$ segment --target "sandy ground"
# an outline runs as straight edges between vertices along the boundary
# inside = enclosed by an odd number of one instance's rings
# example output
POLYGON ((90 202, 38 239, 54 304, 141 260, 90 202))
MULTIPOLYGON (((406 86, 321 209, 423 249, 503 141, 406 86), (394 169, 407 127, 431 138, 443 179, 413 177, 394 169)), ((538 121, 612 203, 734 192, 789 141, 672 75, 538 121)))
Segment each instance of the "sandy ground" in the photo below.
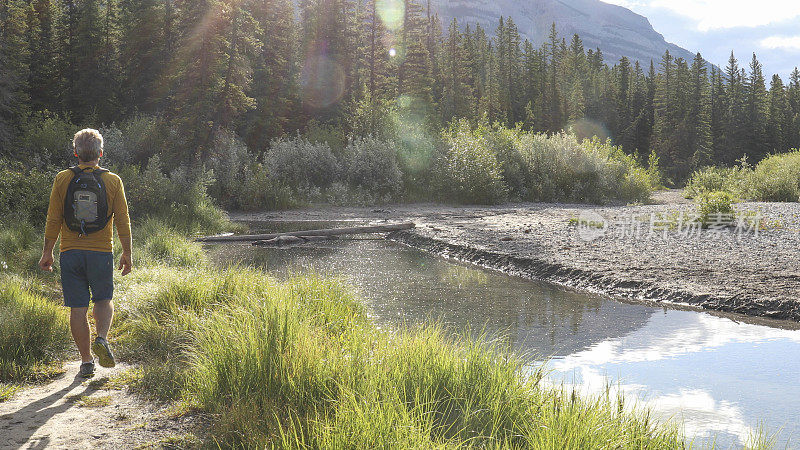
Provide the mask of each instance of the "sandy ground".
POLYGON ((49 383, 25 388, 15 394, 10 400, 0 403, 0 449, 96 449, 160 448, 171 442, 190 442, 186 435, 196 427, 195 418, 181 416, 172 411, 143 401, 115 385, 114 376, 127 369, 125 365, 119 364, 115 369, 105 369, 98 367, 94 378, 88 380, 77 377, 79 362, 65 364, 66 372, 49 383))
POLYGON ((687 219, 695 208, 678 190, 656 192, 653 204, 634 206, 604 206, 557 204, 514 204, 495 207, 459 207, 435 205, 400 205, 377 208, 325 207, 266 213, 231 213, 233 220, 330 221, 372 222, 412 220, 418 225, 415 230, 395 234, 392 239, 440 255, 529 278, 540 279, 576 288, 636 300, 674 303, 748 315, 800 321, 800 205, 795 203, 741 203, 735 209, 749 213, 761 223, 761 229, 756 234, 744 224, 742 232, 732 228, 713 230, 682 229, 649 232, 651 221, 658 227, 671 218, 674 226, 682 212, 687 219), (599 228, 580 224, 580 220, 602 224, 599 228))

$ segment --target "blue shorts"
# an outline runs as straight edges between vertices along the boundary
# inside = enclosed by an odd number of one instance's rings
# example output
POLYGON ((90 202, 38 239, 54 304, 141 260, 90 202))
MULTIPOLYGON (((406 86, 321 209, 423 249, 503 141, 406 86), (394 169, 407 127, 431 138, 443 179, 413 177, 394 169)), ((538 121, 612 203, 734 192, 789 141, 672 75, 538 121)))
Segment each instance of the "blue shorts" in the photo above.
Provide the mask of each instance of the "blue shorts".
POLYGON ((60 273, 65 307, 88 307, 90 300, 94 302, 111 300, 113 296, 113 254, 109 252, 104 252, 72 249, 60 253, 60 273))

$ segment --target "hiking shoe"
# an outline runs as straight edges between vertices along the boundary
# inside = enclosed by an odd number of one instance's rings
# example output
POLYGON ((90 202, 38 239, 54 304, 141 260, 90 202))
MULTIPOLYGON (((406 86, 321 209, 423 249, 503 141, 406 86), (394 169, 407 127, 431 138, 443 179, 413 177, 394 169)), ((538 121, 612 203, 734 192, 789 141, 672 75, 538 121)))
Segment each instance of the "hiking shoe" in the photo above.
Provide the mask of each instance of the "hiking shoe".
POLYGON ((93 376, 95 372, 95 367, 94 360, 90 362, 81 363, 79 371, 79 376, 83 378, 89 378, 93 376))
POLYGON ((98 336, 95 340, 92 346, 92 350, 97 356, 99 360, 99 364, 103 367, 108 368, 114 367, 116 363, 114 357, 107 340, 103 338, 98 336))

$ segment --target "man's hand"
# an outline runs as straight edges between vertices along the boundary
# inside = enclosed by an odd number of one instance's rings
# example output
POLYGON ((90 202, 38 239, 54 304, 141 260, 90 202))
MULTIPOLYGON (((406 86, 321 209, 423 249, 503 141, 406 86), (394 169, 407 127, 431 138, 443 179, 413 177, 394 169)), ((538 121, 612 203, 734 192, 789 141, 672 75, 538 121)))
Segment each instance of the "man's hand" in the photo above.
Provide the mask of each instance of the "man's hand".
POLYGON ((130 273, 132 268, 132 260, 130 252, 123 252, 120 258, 118 270, 122 271, 121 275, 124 276, 130 273))
POLYGON ((52 266, 54 262, 54 258, 52 252, 43 252, 43 253, 39 262, 39 268, 44 271, 52 272, 53 270, 52 266))

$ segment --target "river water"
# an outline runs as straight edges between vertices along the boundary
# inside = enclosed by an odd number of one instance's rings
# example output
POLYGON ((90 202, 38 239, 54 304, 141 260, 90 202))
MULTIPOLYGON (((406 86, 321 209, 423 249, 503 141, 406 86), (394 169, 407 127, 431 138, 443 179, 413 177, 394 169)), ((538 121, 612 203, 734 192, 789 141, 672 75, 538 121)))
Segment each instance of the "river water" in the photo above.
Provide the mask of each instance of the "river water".
MULTIPOLYGON (((625 302, 606 297, 571 290, 550 284, 526 280, 451 262, 383 239, 356 238, 312 243, 286 248, 260 248, 241 243, 208 246, 217 263, 237 263, 261 267, 280 277, 307 271, 343 277, 360 293, 371 317, 381 326, 390 327, 436 321, 456 332, 501 333, 515 349, 530 357, 532 367, 544 360, 550 370, 550 381, 594 396, 609 388, 640 406, 650 408, 660 419, 680 421, 688 438, 701 447, 714 442, 719 448, 740 447, 756 429, 762 428, 775 439, 776 448, 800 448, 800 330, 796 324, 625 302)), ((332 223, 250 223, 254 232, 327 227, 332 223)))

